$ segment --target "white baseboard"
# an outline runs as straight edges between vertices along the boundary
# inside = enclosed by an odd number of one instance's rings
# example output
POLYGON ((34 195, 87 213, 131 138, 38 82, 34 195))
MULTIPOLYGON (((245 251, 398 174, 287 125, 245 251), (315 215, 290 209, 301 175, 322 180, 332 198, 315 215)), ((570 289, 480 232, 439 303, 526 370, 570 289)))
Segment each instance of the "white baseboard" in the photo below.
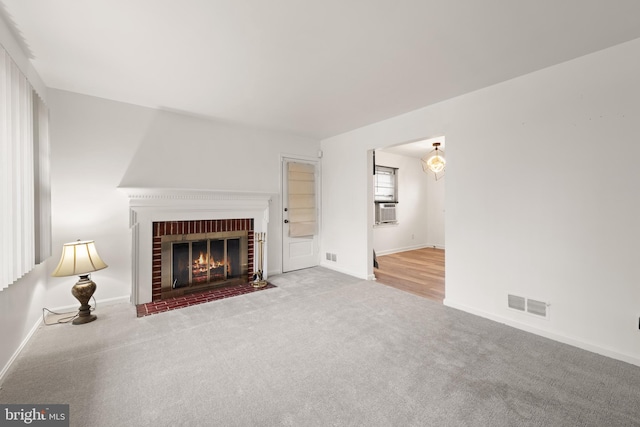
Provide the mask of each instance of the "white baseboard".
POLYGON ((639 358, 591 343, 580 340, 560 334, 546 331, 524 323, 470 307, 464 304, 460 304, 445 297, 443 304, 450 307, 500 323, 556 341, 566 344, 588 351, 638 366, 640 366, 640 358, 639 358))
POLYGON ((4 376, 21 352, 22 350, 42 323, 42 319, 40 316, 28 333, 19 346, 15 351, 11 357, 7 362, 0 372, 0 383, 1 385, 4 376))
POLYGON ((444 249, 444 246, 440 245, 420 244, 422 245, 417 245, 399 248, 390 249, 381 251, 376 251, 376 256, 382 256, 387 255, 420 249, 427 248, 431 248, 444 249))
POLYGON ((117 304, 125 302, 130 303, 131 299, 129 295, 125 295, 127 296, 111 297, 113 298, 102 299, 98 300, 99 304, 104 305, 110 305, 117 304))
MULTIPOLYGON (((122 296, 103 299, 97 299, 96 302, 97 306, 104 305, 109 305, 116 304, 124 302, 130 303, 130 295, 125 295, 127 296, 122 296)), ((75 304, 65 306, 61 306, 49 309, 50 310, 56 312, 61 312, 77 310, 80 304, 76 302, 75 304)))
POLYGON ((352 276, 358 278, 366 280, 371 280, 367 274, 363 275, 354 272, 349 270, 338 267, 335 263, 331 262, 321 262, 320 266, 335 271, 352 276))

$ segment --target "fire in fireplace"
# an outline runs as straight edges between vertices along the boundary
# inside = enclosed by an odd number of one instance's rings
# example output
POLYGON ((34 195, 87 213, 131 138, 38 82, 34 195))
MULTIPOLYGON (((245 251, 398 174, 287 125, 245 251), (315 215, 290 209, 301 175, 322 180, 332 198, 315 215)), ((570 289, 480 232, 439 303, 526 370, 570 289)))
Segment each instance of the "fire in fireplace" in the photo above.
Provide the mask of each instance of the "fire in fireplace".
POLYGON ((206 289, 216 286, 229 285, 236 283, 246 283, 248 274, 248 234, 247 230, 235 231, 184 234, 162 236, 162 282, 161 289, 163 298, 171 297, 206 289))

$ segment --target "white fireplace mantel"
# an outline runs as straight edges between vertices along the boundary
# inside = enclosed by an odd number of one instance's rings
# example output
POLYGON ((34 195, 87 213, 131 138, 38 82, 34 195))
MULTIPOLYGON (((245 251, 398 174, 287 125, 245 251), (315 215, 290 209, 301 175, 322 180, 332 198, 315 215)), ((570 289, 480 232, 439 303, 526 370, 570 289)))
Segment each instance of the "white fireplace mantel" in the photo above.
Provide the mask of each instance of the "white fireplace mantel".
MULTIPOLYGON (((266 232, 269 220, 269 207, 273 194, 253 192, 179 189, 141 188, 120 188, 129 196, 130 216, 130 225, 132 232, 132 282, 131 303, 136 304, 151 302, 152 296, 153 222, 252 218, 254 221, 254 232, 266 232)), ((266 264, 267 256, 267 247, 265 243, 263 271, 268 271, 266 264)))

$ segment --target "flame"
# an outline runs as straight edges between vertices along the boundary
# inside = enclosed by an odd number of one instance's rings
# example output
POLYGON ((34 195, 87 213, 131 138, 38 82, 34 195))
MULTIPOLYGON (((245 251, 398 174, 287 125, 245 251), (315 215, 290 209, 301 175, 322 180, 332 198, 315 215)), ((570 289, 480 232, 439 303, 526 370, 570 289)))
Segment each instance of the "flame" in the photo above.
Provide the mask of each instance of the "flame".
POLYGON ((205 252, 200 252, 199 257, 193 260, 192 270, 193 274, 198 275, 206 274, 207 270, 208 260, 208 254, 204 253, 205 252))
POLYGON ((209 262, 209 268, 212 269, 220 267, 223 265, 223 261, 217 261, 212 257, 209 262))
POLYGON ((190 266, 188 264, 184 267, 186 271, 191 270, 191 274, 193 279, 193 283, 201 283, 209 277, 211 281, 216 281, 226 277, 231 278, 233 273, 232 260, 228 253, 226 258, 221 254, 217 254, 221 257, 217 260, 214 256, 214 253, 210 253, 206 250, 198 252, 198 255, 193 257, 190 266))

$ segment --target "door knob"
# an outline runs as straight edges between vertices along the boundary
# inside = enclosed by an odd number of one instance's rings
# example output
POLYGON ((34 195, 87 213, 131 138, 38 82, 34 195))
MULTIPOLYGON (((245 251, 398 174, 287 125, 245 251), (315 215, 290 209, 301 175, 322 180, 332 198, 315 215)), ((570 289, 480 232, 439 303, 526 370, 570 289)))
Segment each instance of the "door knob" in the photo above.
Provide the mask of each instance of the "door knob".
POLYGON ((285 224, 289 223, 289 220, 285 219, 284 222, 285 224))

